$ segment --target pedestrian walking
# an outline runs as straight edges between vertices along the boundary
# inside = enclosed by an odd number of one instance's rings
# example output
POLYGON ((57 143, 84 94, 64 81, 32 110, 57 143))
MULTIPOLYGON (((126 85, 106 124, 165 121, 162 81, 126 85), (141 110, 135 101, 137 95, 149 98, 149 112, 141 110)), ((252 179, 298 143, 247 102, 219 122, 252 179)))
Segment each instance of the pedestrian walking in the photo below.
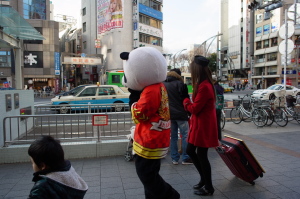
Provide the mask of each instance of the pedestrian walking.
POLYGON ((80 177, 71 165, 70 161, 64 159, 64 152, 62 147, 59 142, 50 136, 42 136, 42 137, 34 141, 30 146, 28 150, 28 154, 30 158, 34 172, 32 181, 36 182, 30 192, 28 199, 83 199, 88 188, 88 186, 84 180, 80 177))
POLYGON ((120 55, 122 59, 126 61, 124 65, 124 74, 126 77, 126 83, 129 88, 136 91, 142 91, 137 102, 134 102, 131 107, 132 118, 136 125, 134 133, 133 145, 133 149, 136 155, 135 160, 136 172, 144 187, 145 194, 145 198, 162 199, 176 199, 180 198, 180 194, 169 184, 161 177, 159 173, 161 164, 161 159, 165 157, 167 154, 170 143, 170 128, 171 124, 170 119, 169 104, 167 90, 162 82, 165 80, 167 72, 167 66, 166 61, 161 52, 151 47, 144 47, 135 49, 129 53, 124 52, 120 55))
POLYGON ((221 140, 222 138, 221 120, 222 108, 223 108, 224 98, 224 89, 219 83, 216 75, 213 75, 212 78, 216 94, 217 94, 216 111, 217 120, 218 132, 218 139, 221 140))
POLYGON ((187 139, 189 127, 188 122, 188 115, 183 106, 183 101, 185 98, 189 98, 188 89, 186 83, 185 85, 181 76, 181 72, 180 69, 173 69, 167 73, 167 78, 164 84, 167 90, 168 94, 170 111, 171 125, 171 145, 170 143, 172 163, 177 166, 180 158, 180 154, 178 150, 178 128, 181 136, 181 144, 182 164, 185 165, 189 164, 193 164, 186 152, 187 143, 187 139))
POLYGON ((202 56, 196 55, 190 66, 193 90, 192 101, 187 97, 184 101, 184 108, 191 113, 189 137, 188 138, 187 153, 192 160, 200 176, 200 182, 193 187, 195 189, 194 194, 203 196, 208 195, 213 195, 214 191, 211 176, 211 167, 208 158, 208 148, 219 146, 218 137, 216 110, 216 97, 212 79, 212 75, 208 66, 209 60, 202 56))

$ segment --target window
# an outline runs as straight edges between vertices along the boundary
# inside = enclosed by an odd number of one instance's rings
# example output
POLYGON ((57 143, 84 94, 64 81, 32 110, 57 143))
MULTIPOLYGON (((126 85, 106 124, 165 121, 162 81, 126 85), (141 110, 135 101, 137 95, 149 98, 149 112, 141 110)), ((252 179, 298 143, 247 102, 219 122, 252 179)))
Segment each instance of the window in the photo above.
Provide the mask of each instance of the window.
POLYGON ((121 75, 112 75, 112 83, 121 83, 120 76, 121 75))
POLYGON ((46 0, 38 0, 32 1, 24 0, 23 3, 23 17, 26 19, 42 19, 46 20, 46 0))
POLYGON ((265 62, 265 55, 257 55, 256 58, 256 63, 260 63, 265 62))
POLYGON ((253 70, 255 70, 254 75, 257 76, 262 76, 260 75, 265 74, 265 70, 264 69, 266 68, 262 67, 258 67, 253 70))
POLYGON ((262 48, 261 45, 261 41, 257 41, 259 42, 256 42, 256 50, 258 50, 262 48))
POLYGON ((86 22, 84 22, 83 25, 83 32, 86 32, 86 22))
POLYGON ((85 40, 83 43, 83 48, 86 49, 87 47, 87 42, 85 40))
POLYGON ((94 96, 96 95, 96 92, 97 88, 87 88, 81 93, 80 94, 79 96, 81 97, 94 96))
POLYGON ((278 38, 277 37, 275 38, 271 38, 271 47, 279 45, 278 44, 278 40, 277 42, 278 38))
POLYGON ((82 11, 82 15, 85 16, 86 14, 86 8, 83 8, 82 11))
POLYGON ((256 37, 261 36, 262 36, 262 27, 257 27, 256 30, 256 37))
POLYGON ((270 75, 276 75, 277 73, 277 66, 269 66, 271 67, 267 67, 267 74, 270 75))
POLYGON ((269 53, 271 54, 267 54, 267 61, 276 61, 277 59, 277 53, 269 53))
POLYGON ((146 34, 140 33, 139 36, 139 42, 141 42, 154 45, 161 46, 162 46, 162 39, 157 37, 151 36, 146 34))
POLYGON ((261 23, 263 20, 263 15, 261 14, 257 14, 256 17, 256 24, 261 23))
POLYGON ((116 95, 114 88, 110 87, 100 87, 99 90, 98 95, 116 95))
POLYGON ((155 10, 161 11, 161 4, 156 2, 153 0, 140 0, 140 3, 155 10))
POLYGON ((156 28, 161 29, 161 21, 154 19, 144 15, 140 14, 139 17, 139 22, 145 24, 156 28))
POLYGON ((263 41, 263 46, 264 48, 268 48, 269 46, 269 40, 268 39, 263 41))
POLYGON ((139 18, 139 22, 147 25, 150 25, 150 18, 144 15, 141 15, 140 13, 139 18))

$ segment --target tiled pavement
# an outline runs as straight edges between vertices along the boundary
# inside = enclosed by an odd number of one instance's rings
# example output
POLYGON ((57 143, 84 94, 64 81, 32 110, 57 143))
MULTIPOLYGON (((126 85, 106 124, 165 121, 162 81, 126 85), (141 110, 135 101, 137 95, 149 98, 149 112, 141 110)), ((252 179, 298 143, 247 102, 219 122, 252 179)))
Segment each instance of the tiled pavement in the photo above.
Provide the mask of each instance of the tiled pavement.
MULTIPOLYGON (((212 168, 212 175, 215 192, 213 196, 206 196, 202 198, 235 199, 269 199, 273 198, 292 199, 300 199, 300 193, 300 125, 291 121, 285 128, 277 127, 275 123, 271 127, 257 128, 251 123, 242 123, 238 125, 227 122, 223 133, 243 139, 251 150, 266 172, 263 177, 256 180, 254 186, 240 180, 233 175, 213 148, 209 150, 209 157, 212 168)), ((135 169, 134 162, 126 162, 122 156, 108 157, 96 159, 82 159, 70 160, 76 170, 88 184, 89 188, 85 198, 95 199, 99 198, 104 199, 140 199, 144 198, 143 188, 136 174, 135 169)), ((21 164, 8 164, 0 165, 0 198, 13 198, 17 199, 22 198, 26 198, 33 184, 31 181, 32 175, 31 163, 23 163, 21 164)), ((195 199, 200 197, 193 194, 192 186, 199 181, 199 177, 193 165, 173 165, 169 156, 162 160, 161 173, 164 179, 174 187, 181 195, 182 199, 195 199)))

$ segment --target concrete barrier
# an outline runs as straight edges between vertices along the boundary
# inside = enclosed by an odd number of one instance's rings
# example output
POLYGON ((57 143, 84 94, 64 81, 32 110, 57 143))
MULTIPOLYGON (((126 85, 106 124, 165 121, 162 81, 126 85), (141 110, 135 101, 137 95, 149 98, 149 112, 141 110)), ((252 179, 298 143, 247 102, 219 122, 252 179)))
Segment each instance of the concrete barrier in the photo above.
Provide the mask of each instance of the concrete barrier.
MULTIPOLYGON (((65 159, 93 158, 103 157, 108 156, 115 156, 124 155, 127 149, 127 145, 129 140, 123 139, 125 140, 107 140, 99 142, 95 141, 81 142, 77 142, 61 143, 65 153, 65 159)), ((30 160, 27 152, 30 145, 26 144, 27 145, 13 145, 6 147, 0 148, 0 164, 30 162, 30 160)))

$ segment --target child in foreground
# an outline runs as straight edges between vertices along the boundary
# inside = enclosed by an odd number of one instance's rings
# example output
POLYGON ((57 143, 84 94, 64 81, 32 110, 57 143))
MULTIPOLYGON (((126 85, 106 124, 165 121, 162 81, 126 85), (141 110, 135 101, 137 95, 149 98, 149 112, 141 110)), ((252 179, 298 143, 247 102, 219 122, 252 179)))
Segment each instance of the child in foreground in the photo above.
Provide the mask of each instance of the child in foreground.
POLYGON ((42 137, 34 141, 31 145, 28 150, 34 172, 32 181, 36 182, 30 192, 29 199, 37 198, 50 199, 83 199, 88 187, 85 181, 79 176, 71 165, 70 161, 64 159, 64 153, 63 149, 58 140, 56 140, 50 136, 42 136, 42 137))

